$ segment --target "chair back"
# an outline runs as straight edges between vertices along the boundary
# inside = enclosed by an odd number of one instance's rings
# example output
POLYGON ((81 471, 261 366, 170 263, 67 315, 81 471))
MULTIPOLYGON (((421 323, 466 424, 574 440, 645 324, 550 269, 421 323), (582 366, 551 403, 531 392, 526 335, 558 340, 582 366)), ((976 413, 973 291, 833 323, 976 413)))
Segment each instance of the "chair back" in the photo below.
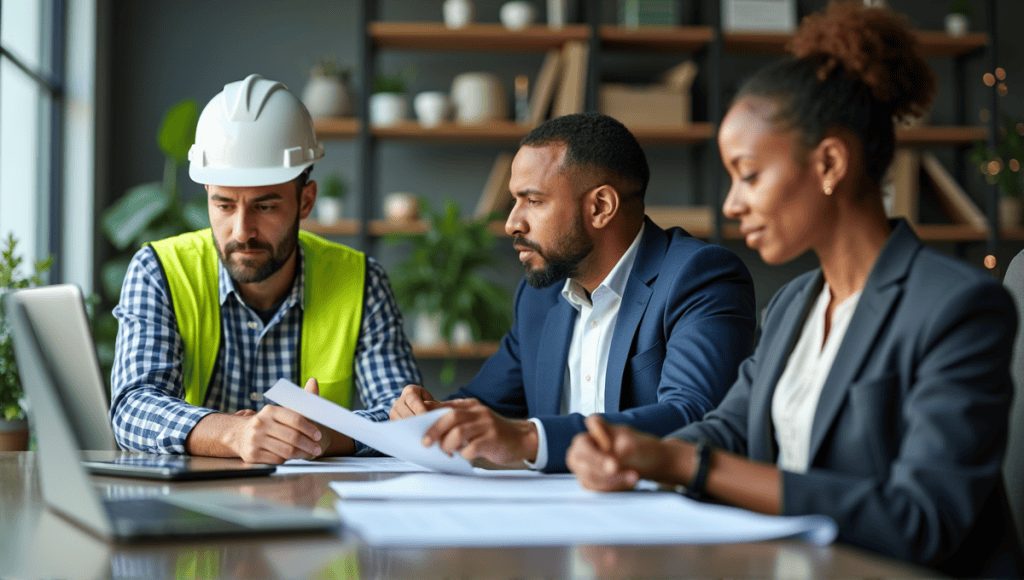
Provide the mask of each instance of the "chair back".
POLYGON ((1011 373, 1014 384, 1014 397, 1011 409, 1008 443, 1003 467, 1004 479, 1014 521, 1017 529, 1020 543, 1024 546, 1024 250, 1014 257, 1007 268, 1003 283, 1016 302, 1019 321, 1011 363, 1011 373))

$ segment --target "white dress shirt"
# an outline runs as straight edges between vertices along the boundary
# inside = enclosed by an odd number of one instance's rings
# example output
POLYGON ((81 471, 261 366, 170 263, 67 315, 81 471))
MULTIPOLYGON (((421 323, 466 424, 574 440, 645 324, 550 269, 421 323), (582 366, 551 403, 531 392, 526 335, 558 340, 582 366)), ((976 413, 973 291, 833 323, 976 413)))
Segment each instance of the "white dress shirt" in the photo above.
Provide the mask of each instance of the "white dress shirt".
POLYGON ((820 395, 860 298, 860 290, 836 307, 827 340, 823 340, 826 313, 830 300, 829 286, 825 284, 805 322, 797 343, 778 382, 772 401, 772 417, 779 449, 778 468, 802 474, 808 470, 810 459, 809 454, 811 431, 820 395))
MULTIPOLYGON (((585 415, 604 412, 606 370, 613 335, 622 297, 637 254, 644 229, 642 224, 640 231, 608 275, 589 297, 583 287, 573 279, 567 279, 561 294, 577 311, 573 332, 570 343, 562 391, 561 414, 578 413, 585 415)), ((530 419, 536 426, 538 433, 538 450, 535 462, 526 462, 533 469, 544 469, 548 460, 546 433, 540 420, 530 419)))

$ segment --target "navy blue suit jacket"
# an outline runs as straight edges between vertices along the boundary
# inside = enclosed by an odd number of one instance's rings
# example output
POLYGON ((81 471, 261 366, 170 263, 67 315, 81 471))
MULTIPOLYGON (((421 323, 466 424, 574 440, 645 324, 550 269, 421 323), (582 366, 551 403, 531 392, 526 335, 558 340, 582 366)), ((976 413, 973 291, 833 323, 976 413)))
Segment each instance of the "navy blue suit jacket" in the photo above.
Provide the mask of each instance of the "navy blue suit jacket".
MULTIPOLYGON (((699 241, 677 227, 665 231, 648 219, 623 295, 609 353, 605 387, 605 417, 609 422, 626 424, 662 436, 698 418, 717 405, 735 379, 739 363, 751 353, 756 328, 753 283, 745 265, 729 250, 699 241)), ((478 375, 453 397, 474 397, 504 417, 517 418, 537 417, 545 427, 549 456, 545 471, 566 471, 565 454, 574 435, 585 430, 582 414, 559 416, 567 358, 577 312, 561 295, 562 283, 538 290, 521 282, 515 295, 513 327, 502 341, 498 352, 487 360, 478 375)))
MULTIPOLYGON (((826 514, 838 523, 840 540, 902 559, 936 567, 948 574, 968 576, 1016 576, 1021 573, 1019 548, 1001 477, 1012 389, 1008 367, 1018 319, 1013 303, 1001 285, 975 268, 923 246, 905 221, 895 220, 895 228, 872 269, 822 391, 812 425, 807 473, 782 472, 782 507, 785 515, 826 514)), ((768 306, 760 342, 753 356, 742 364, 737 381, 718 408, 672 435, 690 440, 706 437, 716 445, 761 462, 777 463, 778 451, 771 411, 774 390, 824 281, 820 269, 799 277, 781 289, 768 306)))

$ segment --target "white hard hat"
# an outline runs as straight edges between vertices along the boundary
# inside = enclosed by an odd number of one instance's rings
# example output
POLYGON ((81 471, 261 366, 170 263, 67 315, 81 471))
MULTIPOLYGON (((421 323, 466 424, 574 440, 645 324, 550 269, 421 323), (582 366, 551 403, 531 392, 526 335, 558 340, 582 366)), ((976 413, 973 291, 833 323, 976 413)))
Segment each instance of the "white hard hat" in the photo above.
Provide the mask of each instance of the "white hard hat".
POLYGON ((324 156, 324 147, 317 141, 311 117, 302 102, 281 83, 265 79, 255 73, 240 81, 230 83, 206 105, 198 120, 195 142, 188 152, 190 178, 200 184, 227 186, 264 186, 288 182, 298 177, 305 169, 324 156))

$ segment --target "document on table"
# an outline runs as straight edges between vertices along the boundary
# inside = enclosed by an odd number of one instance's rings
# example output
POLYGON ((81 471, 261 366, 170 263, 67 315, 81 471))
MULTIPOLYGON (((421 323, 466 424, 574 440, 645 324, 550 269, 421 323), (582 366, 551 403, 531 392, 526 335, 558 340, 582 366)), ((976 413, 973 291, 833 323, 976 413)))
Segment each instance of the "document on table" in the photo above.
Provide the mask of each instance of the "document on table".
POLYGON ((388 473, 411 472, 428 472, 432 470, 412 462, 391 457, 327 457, 314 460, 292 459, 277 467, 273 475, 285 475, 301 473, 388 473))
POLYGON ((437 473, 423 473, 406 475, 383 481, 330 481, 331 488, 344 499, 431 500, 445 501, 457 499, 474 500, 545 500, 568 499, 598 499, 622 494, 602 494, 584 489, 573 474, 540 475, 535 472, 528 473, 477 470, 474 476, 467 476, 437 473))
POLYGON ((335 505, 344 525, 359 534, 368 545, 384 547, 459 546, 481 547, 538 546, 580 544, 706 544, 748 542, 784 538, 799 538, 820 546, 829 545, 837 535, 836 522, 825 516, 767 516, 732 507, 704 504, 676 494, 637 492, 618 494, 600 500, 482 501, 336 501, 335 505))
POLYGON ((467 474, 474 473, 471 464, 458 454, 450 458, 436 445, 426 448, 421 445, 422 436, 435 421, 450 410, 438 409, 425 414, 396 421, 376 422, 364 418, 326 399, 309 393, 286 379, 281 379, 263 395, 278 404, 361 442, 383 453, 438 471, 467 474))

